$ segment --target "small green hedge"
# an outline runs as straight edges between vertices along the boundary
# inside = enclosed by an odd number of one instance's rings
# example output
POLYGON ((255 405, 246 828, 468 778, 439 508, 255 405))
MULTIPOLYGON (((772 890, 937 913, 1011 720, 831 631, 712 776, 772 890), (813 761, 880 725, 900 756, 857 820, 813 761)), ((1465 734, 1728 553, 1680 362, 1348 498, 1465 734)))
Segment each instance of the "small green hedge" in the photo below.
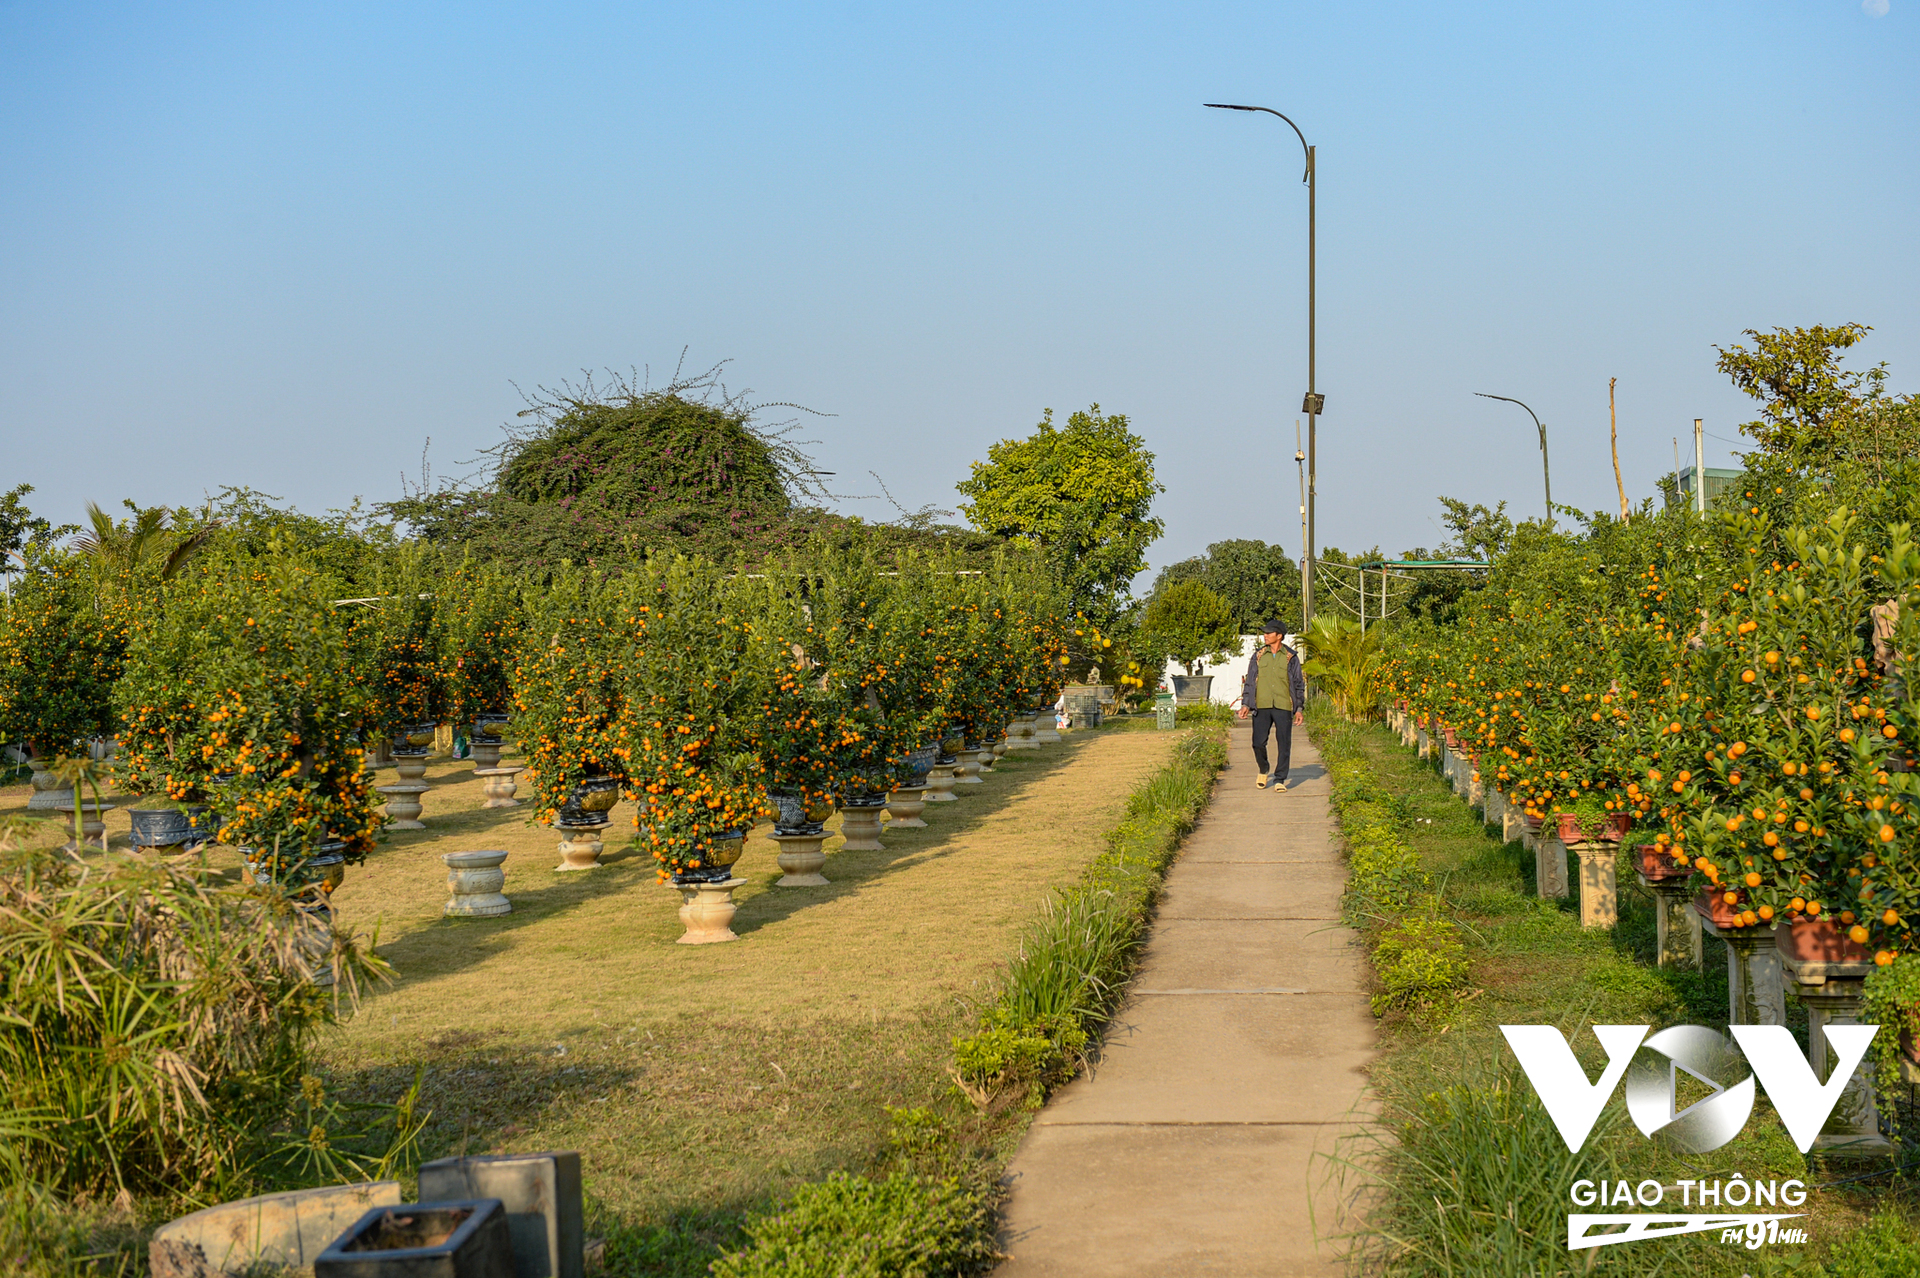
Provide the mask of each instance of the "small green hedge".
POLYGON ((898 1171, 882 1180, 836 1172, 827 1181, 800 1186, 780 1210, 751 1217, 745 1227, 751 1246, 724 1256, 712 1265, 713 1278, 927 1278, 975 1272, 996 1258, 991 1206, 979 1189, 956 1178, 937 1179, 898 1171))
POLYGON ((1309 712, 1313 735, 1332 782, 1332 801, 1347 848, 1348 882, 1343 898, 1343 914, 1348 924, 1373 935, 1372 962, 1382 988, 1370 1001, 1376 1017, 1395 1010, 1418 1016, 1442 1016, 1468 980, 1469 966, 1458 927, 1441 913, 1442 904, 1415 851, 1402 835, 1406 818, 1402 802, 1380 788, 1361 752, 1358 727, 1338 717, 1322 700, 1315 700, 1309 712))

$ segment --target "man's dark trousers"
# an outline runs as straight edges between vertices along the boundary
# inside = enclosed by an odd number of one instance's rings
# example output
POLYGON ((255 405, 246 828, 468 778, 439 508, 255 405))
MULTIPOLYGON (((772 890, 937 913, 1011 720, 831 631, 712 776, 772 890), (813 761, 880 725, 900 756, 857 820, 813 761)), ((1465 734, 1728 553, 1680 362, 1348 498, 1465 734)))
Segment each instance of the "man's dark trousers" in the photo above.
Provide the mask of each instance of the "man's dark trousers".
POLYGON ((1294 711, 1286 708, 1259 708, 1254 710, 1252 717, 1253 749, 1258 770, 1263 773, 1271 773, 1274 781, 1287 780, 1290 768, 1291 739, 1294 711), (1270 769, 1267 748, 1269 728, 1277 735, 1277 766, 1270 769))

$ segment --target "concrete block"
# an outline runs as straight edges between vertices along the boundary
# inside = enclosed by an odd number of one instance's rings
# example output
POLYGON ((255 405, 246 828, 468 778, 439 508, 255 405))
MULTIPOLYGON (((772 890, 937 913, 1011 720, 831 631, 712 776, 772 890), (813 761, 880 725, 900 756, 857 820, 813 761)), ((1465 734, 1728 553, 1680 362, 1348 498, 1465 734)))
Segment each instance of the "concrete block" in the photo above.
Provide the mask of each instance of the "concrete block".
POLYGON ((579 1153, 569 1152, 448 1158, 426 1163, 419 1172, 419 1191, 422 1201, 497 1198, 504 1204, 512 1237, 516 1278, 583 1278, 584 1220, 579 1153))
POLYGON ((217 1205, 166 1223, 154 1233, 150 1246, 152 1278, 210 1278, 217 1275, 243 1275, 259 1265, 309 1269, 322 1252, 370 1209, 401 1203, 400 1183, 387 1180, 260 1196, 217 1205))

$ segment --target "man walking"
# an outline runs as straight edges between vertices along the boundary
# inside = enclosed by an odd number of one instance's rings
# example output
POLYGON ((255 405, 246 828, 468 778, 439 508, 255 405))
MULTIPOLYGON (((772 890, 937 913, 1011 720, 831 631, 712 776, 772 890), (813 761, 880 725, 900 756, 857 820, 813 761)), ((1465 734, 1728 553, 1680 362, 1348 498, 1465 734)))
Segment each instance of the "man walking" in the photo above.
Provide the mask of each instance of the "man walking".
POLYGON ((1285 791, 1290 767, 1292 726, 1304 723, 1305 685, 1297 655, 1283 644, 1285 633, 1283 623, 1272 619, 1264 626, 1263 645, 1253 653, 1243 684, 1239 717, 1252 717, 1253 750, 1258 772, 1256 787, 1264 789, 1272 776, 1278 790, 1285 791), (1266 741, 1270 730, 1276 735, 1277 765, 1270 769, 1266 741))

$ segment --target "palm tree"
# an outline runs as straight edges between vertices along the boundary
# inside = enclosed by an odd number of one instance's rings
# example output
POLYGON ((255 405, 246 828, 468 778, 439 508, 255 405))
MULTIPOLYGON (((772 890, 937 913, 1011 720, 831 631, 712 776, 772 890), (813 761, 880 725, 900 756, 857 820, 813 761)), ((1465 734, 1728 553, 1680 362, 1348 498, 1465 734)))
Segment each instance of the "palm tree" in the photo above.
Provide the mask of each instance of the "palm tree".
POLYGON ((124 524, 118 523, 96 504, 89 502, 87 509, 91 530, 74 539, 73 549, 108 568, 131 572, 159 559, 161 580, 171 579, 187 560, 201 549, 222 524, 216 519, 181 535, 168 547, 166 543, 168 532, 181 533, 180 519, 165 507, 141 509, 129 501, 125 504, 136 513, 134 519, 124 524))
POLYGON ((1381 628, 1364 629, 1359 622, 1322 613, 1313 619, 1309 643, 1313 658, 1304 664, 1303 671, 1321 681, 1343 715, 1351 719, 1370 719, 1379 701, 1378 675, 1382 661, 1381 628))

